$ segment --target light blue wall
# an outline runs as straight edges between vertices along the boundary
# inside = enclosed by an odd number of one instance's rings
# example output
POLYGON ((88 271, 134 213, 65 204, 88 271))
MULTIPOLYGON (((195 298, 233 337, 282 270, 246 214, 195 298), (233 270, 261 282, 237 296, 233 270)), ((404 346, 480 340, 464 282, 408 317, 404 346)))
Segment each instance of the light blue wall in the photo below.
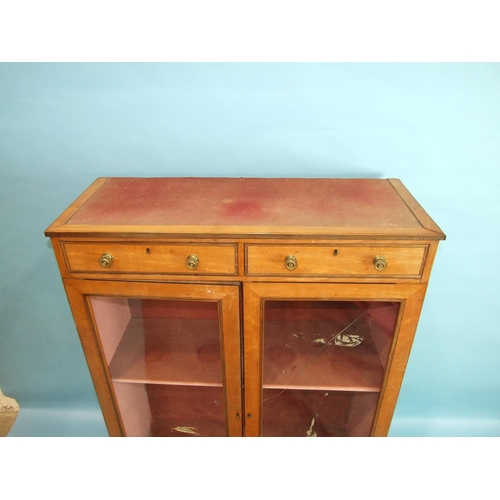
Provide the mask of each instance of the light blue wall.
POLYGON ((0 64, 0 388, 19 401, 22 411, 12 435, 102 435, 106 433, 58 273, 54 255, 42 232, 97 176, 399 177, 449 237, 441 244, 390 435, 500 435, 500 336, 498 326, 499 296, 500 64, 0 64))

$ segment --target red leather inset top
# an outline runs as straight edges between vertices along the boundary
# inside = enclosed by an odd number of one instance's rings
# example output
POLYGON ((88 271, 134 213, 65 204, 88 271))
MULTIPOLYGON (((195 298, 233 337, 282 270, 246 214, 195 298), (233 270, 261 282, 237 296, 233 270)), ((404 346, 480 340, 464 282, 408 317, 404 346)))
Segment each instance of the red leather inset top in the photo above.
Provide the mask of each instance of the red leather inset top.
POLYGON ((422 227, 388 180, 378 179, 284 179, 242 178, 110 178, 96 192, 69 220, 68 224, 113 225, 170 225, 259 226, 373 227, 418 228, 422 227))

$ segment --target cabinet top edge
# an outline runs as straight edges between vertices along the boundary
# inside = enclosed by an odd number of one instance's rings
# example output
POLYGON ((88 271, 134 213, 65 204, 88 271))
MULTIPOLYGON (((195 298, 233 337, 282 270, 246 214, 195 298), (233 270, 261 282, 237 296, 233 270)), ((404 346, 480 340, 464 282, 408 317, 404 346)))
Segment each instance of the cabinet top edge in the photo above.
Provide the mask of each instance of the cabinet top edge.
POLYGON ((80 235, 140 237, 203 235, 249 237, 296 236, 338 236, 358 238, 369 237, 444 240, 446 236, 398 179, 324 178, 239 178, 217 177, 99 177, 44 231, 46 236, 80 235))

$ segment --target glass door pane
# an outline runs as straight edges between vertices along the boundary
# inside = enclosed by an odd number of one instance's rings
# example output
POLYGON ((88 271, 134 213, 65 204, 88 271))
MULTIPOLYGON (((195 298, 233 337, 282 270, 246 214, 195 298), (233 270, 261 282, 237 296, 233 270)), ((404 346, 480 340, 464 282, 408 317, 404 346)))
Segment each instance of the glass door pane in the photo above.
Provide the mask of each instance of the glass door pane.
POLYGON ((399 302, 276 300, 264 300, 263 393, 263 407, 262 436, 369 436, 371 430, 391 348, 399 311, 399 302))
POLYGON ((223 367, 218 302, 151 299, 133 299, 117 297, 94 297, 89 300, 106 362, 109 370, 116 400, 127 436, 226 436, 226 421, 223 382, 223 367))

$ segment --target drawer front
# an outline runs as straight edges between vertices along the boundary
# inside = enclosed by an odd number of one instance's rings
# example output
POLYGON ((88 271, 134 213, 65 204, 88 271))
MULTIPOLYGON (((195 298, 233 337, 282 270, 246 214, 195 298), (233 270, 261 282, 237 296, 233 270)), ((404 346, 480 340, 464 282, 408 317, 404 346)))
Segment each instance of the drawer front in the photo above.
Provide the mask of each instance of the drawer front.
POLYGON ((232 244, 194 244, 186 243, 178 244, 130 243, 126 244, 101 242, 93 243, 63 242, 62 248, 69 273, 83 273, 140 274, 144 273, 157 274, 231 275, 236 275, 236 246, 232 244))
POLYGON ((289 276, 315 276, 336 277, 355 276, 380 278, 389 277, 405 277, 420 278, 427 249, 427 245, 403 246, 385 246, 313 245, 255 245, 249 244, 246 248, 246 274, 252 276, 266 276, 270 275, 289 276))

